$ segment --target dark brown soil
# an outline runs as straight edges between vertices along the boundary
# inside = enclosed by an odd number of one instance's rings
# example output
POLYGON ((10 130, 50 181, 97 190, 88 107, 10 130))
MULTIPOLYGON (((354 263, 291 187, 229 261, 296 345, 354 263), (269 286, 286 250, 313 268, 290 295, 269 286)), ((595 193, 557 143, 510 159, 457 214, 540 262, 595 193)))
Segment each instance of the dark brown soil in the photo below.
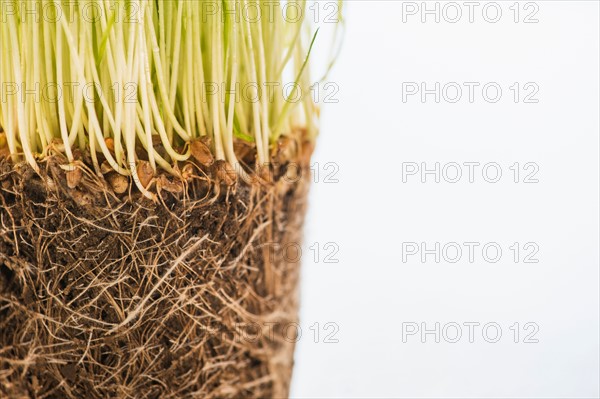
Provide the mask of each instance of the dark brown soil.
POLYGON ((273 178, 274 182, 237 183, 231 187, 219 182, 217 171, 199 169, 186 180, 173 182, 175 189, 160 191, 155 203, 130 190, 120 196, 114 193, 106 181, 85 170, 75 188, 70 188, 64 171, 58 167, 59 160, 49 159, 41 165, 41 175, 36 175, 30 167, 0 160, 0 398, 198 398, 287 397, 293 360, 294 342, 286 327, 297 320, 297 287, 299 263, 284 259, 278 246, 300 241, 309 178, 306 164, 301 179, 273 178))

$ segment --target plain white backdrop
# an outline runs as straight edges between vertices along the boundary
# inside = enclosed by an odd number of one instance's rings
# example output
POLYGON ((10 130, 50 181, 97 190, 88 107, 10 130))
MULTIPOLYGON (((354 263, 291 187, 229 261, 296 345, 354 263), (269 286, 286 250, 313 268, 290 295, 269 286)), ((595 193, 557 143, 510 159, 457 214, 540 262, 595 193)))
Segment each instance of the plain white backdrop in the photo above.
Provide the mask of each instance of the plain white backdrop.
POLYGON ((336 103, 323 104, 322 128, 314 161, 319 174, 312 188, 303 255, 301 327, 292 392, 292 398, 438 397, 599 397, 599 2, 593 1, 500 1, 501 18, 494 24, 496 6, 477 1, 470 22, 466 3, 439 3, 440 21, 422 9, 435 10, 436 2, 346 1, 347 30, 344 48, 328 81, 337 84, 336 103), (440 183, 434 173, 421 175, 423 167, 434 170, 439 162, 440 183), (477 162, 471 183, 465 163, 477 162), (476 242, 471 263, 465 242, 476 242), (421 259, 421 243, 433 252, 421 259), (462 177, 455 184, 457 165, 461 166, 462 177), (422 82, 431 93, 421 98, 422 82), (476 323, 470 340, 468 322, 476 323), (474 88, 472 103, 469 98, 469 85, 474 88), (457 99, 457 86, 462 87, 462 98, 457 99), (457 261, 456 244, 463 250, 457 261), (464 15, 454 24, 459 9, 464 15), (433 332, 421 335, 423 326, 433 332))

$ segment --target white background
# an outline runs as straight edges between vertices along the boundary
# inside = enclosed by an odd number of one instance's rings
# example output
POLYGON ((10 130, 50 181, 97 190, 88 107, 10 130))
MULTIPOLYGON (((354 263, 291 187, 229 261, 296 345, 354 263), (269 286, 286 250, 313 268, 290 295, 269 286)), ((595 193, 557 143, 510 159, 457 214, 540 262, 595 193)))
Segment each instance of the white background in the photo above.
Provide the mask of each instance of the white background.
POLYGON ((482 17, 481 6, 475 9, 473 24, 465 14, 458 23, 434 22, 432 15, 422 24, 420 14, 403 18, 403 2, 346 1, 347 32, 344 49, 328 80, 339 85, 338 104, 323 104, 322 128, 314 160, 322 173, 312 187, 303 256, 301 327, 303 335, 298 341, 292 398, 340 397, 599 397, 599 7, 596 1, 536 1, 538 23, 524 24, 523 1, 519 23, 513 22, 512 2, 501 1, 502 19, 491 24, 482 17), (479 247, 471 264, 466 253, 457 263, 435 262, 431 254, 424 264, 417 254, 402 262, 403 242, 462 243, 466 241, 499 244, 504 252, 497 263, 486 262, 479 247), (419 174, 402 181, 402 164, 408 162, 427 165, 471 162, 498 162, 504 175, 496 184, 485 182, 480 166, 471 184, 465 174, 458 183, 434 182, 431 175, 424 184, 419 174), (496 82, 504 91, 496 104, 484 100, 479 87, 471 104, 466 91, 458 103, 415 95, 402 102, 402 82, 433 83, 496 82), (420 334, 402 339, 402 323, 428 324, 478 322, 473 343, 469 343, 466 326, 457 344, 427 334, 424 344, 420 334), (513 183, 514 172, 508 168, 516 162, 538 164, 537 183, 513 183), (538 86, 537 103, 514 102, 511 84, 533 82, 538 86), (539 263, 514 262, 511 244, 537 243, 539 263), (497 343, 487 343, 480 327, 490 321, 502 327, 502 336, 497 343), (538 343, 524 343, 523 325, 529 321, 539 326, 538 343), (329 242, 338 244, 337 263, 324 263, 324 245, 329 242), (325 183, 326 162, 336 163, 338 183, 325 183), (340 327, 333 337, 339 343, 324 343, 327 321, 340 327), (521 334, 516 344, 510 326, 520 322, 521 334), (322 248, 316 263, 310 247, 316 242, 322 248), (318 321, 321 332, 316 344, 313 327, 318 321))

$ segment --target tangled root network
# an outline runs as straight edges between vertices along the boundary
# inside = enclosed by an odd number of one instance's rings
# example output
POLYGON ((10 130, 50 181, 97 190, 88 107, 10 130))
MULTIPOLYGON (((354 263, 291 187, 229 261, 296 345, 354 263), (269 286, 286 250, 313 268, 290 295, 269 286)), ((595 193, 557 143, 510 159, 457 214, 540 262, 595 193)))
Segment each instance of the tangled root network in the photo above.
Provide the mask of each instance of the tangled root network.
POLYGON ((299 241, 307 194, 307 174, 293 181, 277 178, 268 184, 239 182, 234 186, 225 186, 209 173, 189 179, 179 193, 163 192, 156 203, 131 194, 117 195, 101 180, 86 172, 76 188, 70 188, 59 163, 49 159, 41 165, 41 174, 35 174, 29 166, 0 162, 0 398, 200 398, 285 397, 288 393, 294 346, 293 329, 286 328, 297 321, 298 259, 286 259, 278 248, 299 241))

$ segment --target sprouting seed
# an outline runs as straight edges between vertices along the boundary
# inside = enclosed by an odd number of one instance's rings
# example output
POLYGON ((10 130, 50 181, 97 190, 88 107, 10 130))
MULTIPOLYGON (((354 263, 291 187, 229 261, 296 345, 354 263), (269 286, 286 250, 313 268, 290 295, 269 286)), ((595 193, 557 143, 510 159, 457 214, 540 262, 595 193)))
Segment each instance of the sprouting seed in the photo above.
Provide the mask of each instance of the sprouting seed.
POLYGON ((137 177, 141 185, 145 188, 147 188, 154 176, 154 172, 149 162, 145 161, 140 161, 138 164, 136 169, 137 173, 137 177))
POLYGON ((203 142, 199 140, 195 140, 190 143, 190 148, 192 156, 201 164, 204 166, 211 166, 214 162, 214 158, 212 154, 208 145, 203 142))

